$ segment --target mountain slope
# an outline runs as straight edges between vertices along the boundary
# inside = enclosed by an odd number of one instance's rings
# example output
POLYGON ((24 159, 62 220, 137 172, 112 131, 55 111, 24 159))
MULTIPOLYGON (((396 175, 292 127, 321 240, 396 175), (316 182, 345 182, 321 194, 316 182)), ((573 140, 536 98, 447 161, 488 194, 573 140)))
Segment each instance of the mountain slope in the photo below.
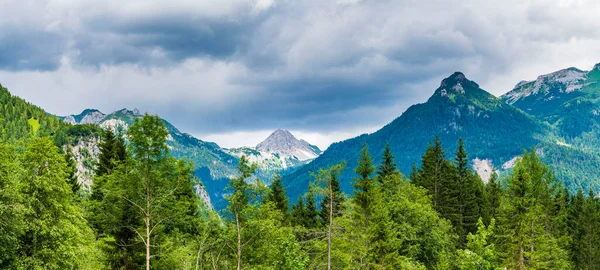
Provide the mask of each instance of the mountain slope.
POLYGON ((317 146, 312 145, 305 141, 297 139, 292 133, 287 130, 277 129, 266 139, 255 147, 246 147, 226 149, 227 152, 237 157, 244 155, 249 158, 250 161, 258 164, 260 170, 273 172, 278 171, 282 174, 290 173, 298 167, 309 163, 315 158, 319 156, 322 152, 317 146))
MULTIPOLYGON (((277 130, 256 148, 248 147, 229 149, 222 148, 215 143, 203 141, 179 130, 169 122, 163 119, 169 133, 167 142, 173 156, 186 159, 194 164, 196 176, 201 179, 207 190, 210 200, 216 209, 223 209, 226 205, 225 197, 227 196, 226 187, 229 183, 229 179, 237 175, 237 165, 242 155, 246 155, 251 161, 258 164, 257 177, 268 183, 276 171, 289 172, 301 165, 306 164, 321 153, 317 147, 295 138, 289 131, 277 130)), ((122 109, 107 115, 95 109, 86 109, 81 114, 62 117, 66 122, 77 123, 84 122, 97 125, 103 128, 120 129, 125 130, 134 123, 135 119, 142 116, 139 110, 122 109)))
POLYGON ((11 95, 7 89, 0 85, 0 139, 11 142, 28 138, 35 135, 50 136, 54 134, 61 127, 66 125, 59 119, 47 113, 42 109, 25 101, 18 97, 11 95))
POLYGON ((379 163, 385 144, 389 143, 401 171, 407 175, 413 163, 419 165, 420 157, 424 152, 429 143, 438 134, 450 158, 457 147, 457 139, 462 136, 470 159, 487 160, 497 168, 501 168, 503 164, 522 153, 523 149, 542 144, 551 128, 516 108, 483 90, 476 83, 465 78, 464 74, 457 72, 442 81, 440 85, 426 103, 411 106, 399 117, 373 134, 367 134, 341 142, 332 144, 322 155, 309 164, 299 169, 294 173, 284 178, 290 196, 295 197, 307 190, 310 178, 308 173, 344 160, 348 165, 342 176, 342 187, 345 192, 352 192, 351 183, 354 176, 353 172, 362 144, 367 143, 376 162, 379 163))
POLYGON ((583 136, 588 132, 592 132, 597 136, 600 123, 600 64, 596 64, 592 70, 584 71, 574 68, 565 69, 548 74, 540 76, 534 81, 519 85, 501 97, 506 102, 523 110, 534 116, 555 126, 558 132, 568 140, 583 136))

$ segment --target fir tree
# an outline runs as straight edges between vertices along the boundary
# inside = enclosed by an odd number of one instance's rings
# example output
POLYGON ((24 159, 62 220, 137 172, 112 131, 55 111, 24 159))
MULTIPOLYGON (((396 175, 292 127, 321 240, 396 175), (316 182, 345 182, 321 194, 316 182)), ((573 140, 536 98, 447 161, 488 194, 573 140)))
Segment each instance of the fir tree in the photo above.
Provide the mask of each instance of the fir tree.
MULTIPOLYGON (((346 199, 341 189, 339 179, 339 175, 338 171, 341 171, 342 165, 338 164, 340 166, 334 166, 327 171, 329 174, 327 178, 320 177, 327 180, 327 185, 330 190, 330 194, 327 196, 323 196, 320 206, 321 206, 321 211, 319 212, 320 220, 321 224, 328 224, 330 220, 330 210, 331 210, 331 214, 334 218, 342 215, 345 208, 344 204, 345 204, 346 199), (331 205, 332 209, 329 209, 331 205)), ((342 163, 344 167, 346 163, 342 163)), ((319 173, 324 173, 324 170, 319 173)))
POLYGON ((266 200, 273 203, 278 210, 284 215, 284 219, 287 220, 288 214, 288 199, 279 173, 276 173, 273 179, 270 187, 270 191, 267 195, 266 200))
MULTIPOLYGON (((451 205, 455 205, 457 202, 450 202, 455 200, 456 196, 445 193, 445 188, 448 188, 452 181, 455 174, 453 166, 449 161, 445 159, 445 154, 438 136, 436 136, 433 142, 430 144, 422 158, 422 165, 416 178, 414 183, 427 189, 431 195, 434 208, 444 214, 443 208, 451 209, 451 205)), ((453 213, 447 213, 444 217, 453 216, 453 213)), ((447 190, 452 192, 456 192, 456 190, 447 190)))
POLYGON ((390 145, 386 143, 384 150, 382 158, 382 163, 377 167, 377 171, 378 181, 382 184, 386 177, 399 173, 397 166, 394 161, 394 157, 392 153, 391 152, 390 145))
POLYGON ((513 168, 512 174, 508 179, 508 187, 507 194, 509 199, 503 201, 501 217, 501 235, 502 250, 507 251, 505 255, 507 265, 512 268, 523 269, 527 268, 542 269, 567 269, 571 267, 568 257, 568 252, 560 247, 556 238, 552 233, 551 223, 552 197, 548 196, 553 192, 550 184, 554 183, 554 179, 548 167, 541 162, 534 149, 530 152, 526 152, 513 168))
POLYGON ((290 213, 292 224, 293 225, 301 225, 306 227, 305 222, 306 213, 306 209, 304 205, 304 201, 302 197, 298 197, 298 202, 291 207, 290 213))
POLYGON ((356 205, 358 216, 357 218, 362 218, 365 223, 365 227, 368 227, 368 221, 370 213, 370 205, 373 201, 375 184, 375 179, 370 176, 376 171, 372 163, 371 157, 368 151, 368 147, 365 143, 358 161, 358 165, 355 169, 355 171, 360 177, 355 178, 353 183, 354 191, 353 201, 356 205))
POLYGON ((65 155, 65 159, 67 166, 67 170, 68 174, 67 178, 67 182, 71 187, 72 192, 76 195, 79 192, 80 188, 80 184, 78 182, 78 178, 76 174, 77 171, 76 162, 73 156, 71 148, 67 148, 65 155))
MULTIPOLYGON (((487 197, 488 207, 488 214, 489 218, 497 218, 497 213, 500 206, 500 202, 503 195, 503 191, 497 178, 498 178, 497 171, 493 170, 489 180, 485 187, 486 191, 485 193, 487 197)), ((485 222, 489 225, 489 219, 485 222)))
MULTIPOLYGON (((600 212, 598 199, 596 198, 594 193, 590 190, 588 196, 584 199, 578 216, 576 220, 576 227, 574 240, 573 260, 574 264, 577 269, 597 269, 600 264, 600 248, 598 244, 600 240, 600 212)), ((580 201, 583 198, 579 197, 580 201)))
POLYGON ((97 176, 110 175, 114 169, 114 165, 115 151, 116 139, 113 131, 109 128, 104 130, 101 141, 98 146, 100 153, 98 157, 98 163, 95 170, 95 175, 97 176))
POLYGON ((359 255, 359 261, 362 267, 369 268, 369 259, 366 253, 370 248, 370 243, 368 233, 372 212, 373 203, 378 195, 376 192, 376 180, 370 176, 376 171, 368 151, 368 146, 364 144, 358 161, 358 165, 355 169, 355 172, 359 175, 354 180, 353 186, 354 188, 354 195, 352 199, 353 206, 351 218, 358 224, 352 229, 358 232, 359 237, 362 238, 360 245, 362 245, 363 254, 359 255))
POLYGON ((309 191, 306 196, 306 204, 304 220, 304 225, 308 228, 316 228, 320 226, 319 217, 320 213, 317 208, 316 200, 315 195, 312 191, 309 191))
POLYGON ((477 228, 477 223, 480 216, 479 213, 479 204, 477 195, 482 195, 478 184, 481 180, 472 172, 468 166, 468 162, 467 153, 464 148, 463 140, 459 137, 454 163, 456 170, 456 176, 455 181, 451 183, 450 187, 444 189, 451 195, 457 195, 457 208, 456 218, 453 222, 453 224, 463 227, 458 230, 459 234, 459 241, 463 247, 466 243, 466 236, 470 233, 474 233, 477 228))

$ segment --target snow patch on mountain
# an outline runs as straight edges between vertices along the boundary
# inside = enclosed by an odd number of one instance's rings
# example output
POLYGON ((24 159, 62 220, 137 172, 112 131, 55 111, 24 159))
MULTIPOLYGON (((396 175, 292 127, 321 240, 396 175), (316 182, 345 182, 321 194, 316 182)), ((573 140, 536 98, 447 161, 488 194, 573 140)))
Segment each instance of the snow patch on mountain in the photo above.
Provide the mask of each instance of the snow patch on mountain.
POLYGON ((256 146, 256 149, 260 151, 274 153, 282 157, 292 157, 297 159, 300 161, 305 161, 313 159, 319 156, 322 152, 315 146, 311 145, 307 142, 303 140, 299 140, 295 137, 288 130, 276 129, 267 139, 256 146))

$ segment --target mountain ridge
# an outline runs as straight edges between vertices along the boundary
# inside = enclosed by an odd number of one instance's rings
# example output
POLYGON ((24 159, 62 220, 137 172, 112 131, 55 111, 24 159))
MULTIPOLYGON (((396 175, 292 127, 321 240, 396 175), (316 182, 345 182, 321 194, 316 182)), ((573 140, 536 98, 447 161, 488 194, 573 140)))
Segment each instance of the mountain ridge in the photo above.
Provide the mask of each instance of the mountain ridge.
MULTIPOLYGON (((237 176, 237 164, 243 154, 252 162, 256 162, 258 166, 257 177, 268 183, 276 172, 287 173, 300 166, 308 163, 321 153, 318 148, 302 140, 296 139, 289 131, 278 129, 256 147, 224 148, 213 142, 209 142, 198 139, 191 135, 182 132, 169 122, 163 119, 169 133, 167 141, 173 156, 189 160, 195 165, 195 174, 202 180, 208 191, 210 200, 217 209, 221 209, 227 204, 224 199, 227 195, 225 189, 230 179, 237 176), (261 145, 268 149, 257 150, 261 145), (276 147, 271 152, 270 147, 276 147)), ((99 126, 104 129, 109 128, 113 130, 121 129, 124 131, 135 122, 135 118, 143 116, 138 109, 130 110, 126 108, 105 114, 95 109, 85 109, 81 114, 62 117, 65 121, 72 119, 80 119, 99 126)))
MULTIPOLYGON (((471 166, 484 177, 489 177, 490 169, 509 170, 511 162, 525 150, 534 147, 540 148, 540 153, 545 154, 545 161, 552 164, 554 160, 569 155, 585 157, 595 161, 600 160, 594 155, 588 155, 578 149, 571 149, 564 139, 556 136, 554 127, 480 88, 476 82, 468 80, 462 72, 456 72, 443 80, 427 101, 410 107, 398 117, 374 133, 361 135, 341 142, 334 143, 318 158, 284 178, 284 182, 292 198, 300 195, 307 190, 311 172, 315 172, 319 168, 328 167, 343 160, 347 162, 348 167, 342 174, 342 189, 346 192, 352 192, 351 182, 354 175, 352 170, 356 165, 356 161, 363 143, 367 143, 377 165, 385 144, 389 143, 401 172, 408 175, 413 164, 419 165, 421 156, 434 136, 439 136, 446 151, 446 157, 451 158, 457 146, 457 138, 463 138, 471 166)), ((567 165, 563 162, 554 164, 558 176, 565 179, 571 190, 576 189, 577 181, 566 177, 567 165)), ((596 187, 597 183, 589 178, 589 185, 596 187)))

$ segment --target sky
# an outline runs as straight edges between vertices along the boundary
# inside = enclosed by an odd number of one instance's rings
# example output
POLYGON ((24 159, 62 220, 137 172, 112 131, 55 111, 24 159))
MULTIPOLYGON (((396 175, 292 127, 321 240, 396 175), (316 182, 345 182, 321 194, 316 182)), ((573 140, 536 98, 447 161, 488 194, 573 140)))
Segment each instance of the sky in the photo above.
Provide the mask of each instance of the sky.
POLYGON ((534 80, 539 75, 570 67, 588 70, 600 60, 600 1, 572 0, 303 0, 130 0, 126 1, 96 0, 0 0, 0 83, 14 93, 56 115, 76 114, 87 108, 95 108, 107 113, 124 108, 134 108, 163 117, 182 131, 226 147, 256 145, 277 128, 289 129, 296 135, 324 149, 331 143, 374 131, 401 115, 410 105, 425 102, 443 79, 458 70, 492 94, 500 95, 510 90, 520 80, 534 80))

